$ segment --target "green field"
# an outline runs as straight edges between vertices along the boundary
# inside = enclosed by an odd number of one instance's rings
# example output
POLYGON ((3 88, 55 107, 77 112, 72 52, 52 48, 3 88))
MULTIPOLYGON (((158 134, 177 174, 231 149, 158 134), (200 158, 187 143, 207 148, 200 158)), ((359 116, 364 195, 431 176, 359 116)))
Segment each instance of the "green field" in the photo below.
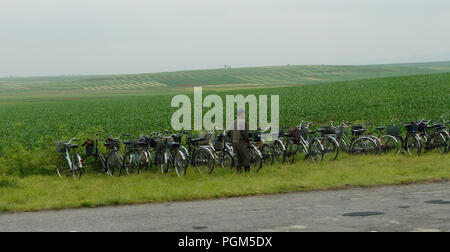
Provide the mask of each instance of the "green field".
MULTIPOLYGON (((401 121, 415 120, 423 117, 437 119, 443 114, 447 114, 450 110, 450 73, 421 75, 372 79, 289 87, 235 90, 222 91, 218 93, 223 97, 229 94, 280 95, 280 110, 281 126, 290 126, 298 124, 302 119, 327 124, 330 120, 369 121, 374 124, 383 124, 392 120, 401 121)), ((136 135, 143 133, 148 133, 158 130, 170 129, 170 121, 172 114, 176 109, 170 107, 171 100, 175 93, 169 94, 155 94, 142 92, 133 94, 124 93, 111 95, 107 93, 97 97, 48 98, 18 99, 6 102, 0 106, 0 135, 2 139, 1 143, 3 147, 14 138, 21 143, 27 145, 34 145, 42 136, 50 136, 56 138, 70 137, 82 134, 93 128, 100 128, 114 135, 125 133, 136 135)), ((217 92, 207 91, 203 95, 217 92)), ((189 89, 191 95, 193 90, 189 89)))
POLYGON ((185 178, 150 173, 137 177, 118 178, 100 177, 90 174, 78 182, 57 179, 54 171, 56 154, 54 150, 54 140, 76 137, 83 139, 91 137, 99 130, 115 135, 126 133, 134 135, 168 129, 172 114, 177 108, 170 108, 171 98, 177 94, 189 94, 192 98, 193 86, 204 86, 204 96, 209 94, 230 95, 279 95, 281 126, 293 126, 304 120, 327 124, 331 121, 345 120, 368 123, 372 127, 390 123, 392 119, 397 122, 428 118, 439 119, 443 114, 450 120, 450 62, 363 66, 291 66, 192 71, 152 74, 109 76, 76 76, 21 78, 0 78, 0 211, 30 210, 86 206, 93 206, 250 195, 268 193, 337 188, 349 185, 365 186, 450 178, 449 155, 428 154, 423 157, 341 157, 338 162, 324 163, 318 165, 304 162, 286 166, 265 167, 261 174, 239 176, 229 171, 219 171, 208 178, 192 172, 185 178))

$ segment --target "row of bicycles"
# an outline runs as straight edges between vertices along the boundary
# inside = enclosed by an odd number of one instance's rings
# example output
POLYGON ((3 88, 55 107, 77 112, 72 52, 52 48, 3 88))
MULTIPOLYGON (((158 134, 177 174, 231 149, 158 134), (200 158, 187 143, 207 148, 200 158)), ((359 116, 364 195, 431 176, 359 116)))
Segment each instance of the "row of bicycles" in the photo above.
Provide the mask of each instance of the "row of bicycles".
MULTIPOLYGON (((124 134, 117 137, 97 133, 94 138, 87 139, 82 145, 85 149, 84 153, 78 152, 80 140, 74 138, 69 141, 56 141, 56 151, 60 153, 56 167, 56 171, 59 177, 72 177, 76 179, 81 177, 87 167, 91 167, 99 174, 106 174, 110 176, 119 176, 137 174, 146 171, 158 170, 162 173, 174 172, 181 177, 186 175, 186 171, 191 167, 201 174, 211 174, 217 168, 234 169, 237 165, 237 160, 227 131, 206 131, 196 135, 189 131, 171 132, 167 131, 161 132, 156 132, 134 138, 124 134)), ((252 132, 249 146, 250 164, 250 171, 256 173, 264 166, 271 165, 275 163, 292 163, 300 159, 318 162, 325 160, 336 160, 341 153, 368 155, 379 155, 383 154, 396 155, 400 154, 413 155, 420 155, 424 152, 435 151, 441 153, 448 153, 450 148, 450 135, 448 130, 450 122, 442 119, 437 122, 423 119, 409 123, 399 123, 376 127, 372 126, 373 132, 369 132, 366 125, 343 121, 338 124, 331 122, 325 126, 318 126, 312 122, 301 122, 298 126, 282 129, 277 136, 267 137, 269 129, 252 132)))

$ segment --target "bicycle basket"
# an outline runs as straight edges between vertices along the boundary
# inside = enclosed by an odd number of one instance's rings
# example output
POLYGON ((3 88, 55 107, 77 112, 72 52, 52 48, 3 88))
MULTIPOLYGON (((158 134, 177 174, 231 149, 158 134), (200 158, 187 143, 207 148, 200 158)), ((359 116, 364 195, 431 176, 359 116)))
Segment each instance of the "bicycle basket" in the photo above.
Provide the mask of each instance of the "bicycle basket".
POLYGON ((387 135, 396 136, 401 136, 401 132, 400 127, 396 126, 389 126, 389 125, 386 127, 386 131, 387 135))
POLYGON ((261 137, 262 133, 260 132, 256 132, 252 134, 252 137, 254 142, 258 142, 258 143, 262 141, 261 137))
POLYGON ((62 153, 66 152, 67 145, 65 141, 57 141, 56 143, 55 141, 55 146, 56 152, 61 153, 62 153))
POLYGON ((211 135, 213 134, 208 132, 204 132, 200 134, 200 138, 204 138, 206 140, 200 141, 200 145, 209 145, 211 141, 213 136, 211 135))
POLYGON ((95 150, 94 146, 87 146, 85 147, 86 155, 87 157, 94 156, 94 150, 95 150))
POLYGON ((293 127, 288 130, 288 134, 292 137, 294 141, 299 141, 300 139, 300 135, 301 133, 299 128, 297 127, 293 127))
POLYGON ((336 130, 333 128, 329 126, 326 126, 319 128, 317 131, 321 132, 322 135, 331 135, 336 134, 336 130))
POLYGON ((149 146, 152 148, 157 148, 157 144, 158 144, 156 139, 154 138, 150 138, 149 141, 149 146))
POLYGON ((183 142, 182 141, 182 136, 177 134, 173 134, 172 137, 174 142, 179 143, 183 142))
POLYGON ((160 152, 161 151, 165 151, 167 147, 169 142, 173 142, 173 138, 171 137, 161 137, 163 138, 158 138, 156 139, 157 145, 156 149, 160 152))
POLYGON ((407 132, 410 133, 414 133, 418 131, 418 125, 410 124, 409 124, 405 126, 407 132))
POLYGON ((121 145, 121 144, 120 140, 113 139, 109 138, 111 139, 107 139, 106 143, 108 144, 107 148, 110 149, 115 149, 119 150, 121 145))
POLYGON ((216 150, 220 150, 224 147, 223 146, 225 140, 225 136, 222 134, 219 135, 215 137, 214 136, 213 144, 213 148, 216 150))
POLYGON ((344 127, 337 127, 335 130, 337 137, 338 138, 340 139, 345 133, 346 131, 344 127))

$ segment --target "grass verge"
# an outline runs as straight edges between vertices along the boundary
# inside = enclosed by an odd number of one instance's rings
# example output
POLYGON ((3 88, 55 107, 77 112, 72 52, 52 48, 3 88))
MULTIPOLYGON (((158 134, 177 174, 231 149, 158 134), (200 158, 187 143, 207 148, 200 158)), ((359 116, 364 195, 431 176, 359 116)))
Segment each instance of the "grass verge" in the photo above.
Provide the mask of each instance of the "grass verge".
POLYGON ((309 161, 300 161, 291 165, 276 165, 264 168, 257 174, 240 174, 219 168, 210 176, 197 174, 191 167, 186 177, 178 178, 173 173, 166 175, 150 172, 135 176, 113 178, 91 174, 86 175, 79 181, 74 181, 70 179, 59 179, 55 176, 32 176, 16 180, 14 186, 0 187, 0 212, 29 211, 49 209, 58 209, 84 207, 92 207, 159 202, 191 200, 257 195, 303 191, 337 189, 352 186, 359 186, 364 187, 389 184, 401 184, 425 181, 444 180, 450 179, 450 155, 428 154, 420 157, 399 156, 395 157, 387 156, 370 157, 362 156, 344 156, 334 162, 326 162, 314 164, 309 161))

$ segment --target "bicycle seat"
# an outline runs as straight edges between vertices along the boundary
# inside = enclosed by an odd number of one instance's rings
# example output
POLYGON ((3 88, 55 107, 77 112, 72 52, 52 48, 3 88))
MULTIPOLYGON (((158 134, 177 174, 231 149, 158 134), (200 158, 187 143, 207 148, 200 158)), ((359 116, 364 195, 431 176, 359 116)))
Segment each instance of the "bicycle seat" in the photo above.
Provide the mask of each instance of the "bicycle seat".
POLYGON ((206 139, 204 138, 193 138, 189 140, 194 143, 197 142, 203 141, 206 139))
POLYGON ((182 145, 180 144, 182 143, 176 142, 171 142, 167 144, 169 145, 167 146, 176 148, 182 145))
POLYGON ((317 132, 315 131, 308 131, 309 134, 315 134, 317 132))
POLYGON ((131 141, 124 141, 125 146, 126 145, 130 145, 134 143, 131 141))
POLYGON ((379 131, 381 131, 385 129, 385 127, 383 126, 375 128, 379 131))
POLYGON ((288 133, 286 133, 282 136, 287 137, 292 137, 292 135, 288 133))

